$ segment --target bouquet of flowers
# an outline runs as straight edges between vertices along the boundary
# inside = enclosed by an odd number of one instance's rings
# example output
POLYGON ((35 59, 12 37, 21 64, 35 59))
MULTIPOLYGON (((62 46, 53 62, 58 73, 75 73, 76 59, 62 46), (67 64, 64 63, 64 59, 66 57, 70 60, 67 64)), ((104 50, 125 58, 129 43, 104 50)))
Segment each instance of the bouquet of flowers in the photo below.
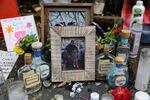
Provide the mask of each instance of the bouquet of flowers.
POLYGON ((36 35, 34 34, 32 35, 27 35, 20 40, 17 44, 17 46, 13 49, 16 53, 21 55, 25 53, 26 52, 31 52, 32 48, 31 46, 33 42, 39 41, 38 40, 38 39, 36 35))
POLYGON ((119 40, 120 42, 120 38, 119 34, 121 31, 123 27, 122 24, 123 26, 122 22, 123 24, 123 20, 116 20, 114 25, 113 28, 109 31, 104 33, 104 37, 102 38, 101 36, 97 36, 97 44, 95 45, 97 45, 102 48, 103 48, 105 44, 108 44, 110 47, 110 49, 115 48, 118 44, 119 40))

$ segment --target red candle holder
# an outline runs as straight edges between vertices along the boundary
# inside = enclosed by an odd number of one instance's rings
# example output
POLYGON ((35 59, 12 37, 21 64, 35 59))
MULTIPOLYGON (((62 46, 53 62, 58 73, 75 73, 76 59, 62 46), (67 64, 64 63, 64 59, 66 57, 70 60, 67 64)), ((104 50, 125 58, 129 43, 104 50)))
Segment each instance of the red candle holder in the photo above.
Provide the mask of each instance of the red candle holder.
POLYGON ((113 88, 112 95, 114 96, 114 100, 130 100, 131 96, 131 93, 128 88, 115 88, 114 90, 113 88))

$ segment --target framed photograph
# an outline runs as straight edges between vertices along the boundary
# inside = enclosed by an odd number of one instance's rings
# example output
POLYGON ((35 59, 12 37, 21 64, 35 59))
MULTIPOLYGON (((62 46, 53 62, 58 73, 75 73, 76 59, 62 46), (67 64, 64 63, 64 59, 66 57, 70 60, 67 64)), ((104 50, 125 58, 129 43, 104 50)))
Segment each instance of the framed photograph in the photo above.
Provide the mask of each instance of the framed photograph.
POLYGON ((56 26, 50 28, 51 42, 51 68, 52 74, 51 76, 52 82, 73 81, 82 81, 95 80, 95 27, 93 26, 80 27, 78 26, 62 27, 56 26))
POLYGON ((62 37, 61 46, 61 55, 62 59, 61 57, 62 61, 61 63, 62 69, 63 71, 70 70, 84 70, 85 68, 84 64, 85 48, 85 38, 83 37, 79 38, 81 37, 70 38, 72 37, 62 37))
POLYGON ((41 41, 44 42, 45 42, 47 38, 46 38, 49 32, 49 27, 52 26, 89 26, 91 23, 93 19, 93 4, 91 3, 73 3, 67 4, 63 3, 59 4, 61 3, 42 3, 41 6, 41 41))

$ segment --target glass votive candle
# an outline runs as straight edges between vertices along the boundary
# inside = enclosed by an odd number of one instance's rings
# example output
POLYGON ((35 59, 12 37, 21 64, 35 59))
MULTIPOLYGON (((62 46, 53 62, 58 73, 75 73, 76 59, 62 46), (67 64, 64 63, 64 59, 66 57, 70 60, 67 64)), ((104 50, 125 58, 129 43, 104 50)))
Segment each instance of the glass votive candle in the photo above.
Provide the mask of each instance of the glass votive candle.
POLYGON ((101 100, 114 100, 114 99, 113 95, 106 93, 107 94, 103 94, 101 98, 101 100))
POLYGON ((28 96, 25 89, 24 88, 24 83, 21 81, 13 81, 12 83, 11 81, 9 88, 8 87, 9 99, 12 100, 28 100, 28 96), (19 95, 18 96, 18 94, 19 94, 19 95))
POLYGON ((91 100, 99 100, 99 94, 97 92, 93 92, 92 94, 91 92, 90 99, 91 100))

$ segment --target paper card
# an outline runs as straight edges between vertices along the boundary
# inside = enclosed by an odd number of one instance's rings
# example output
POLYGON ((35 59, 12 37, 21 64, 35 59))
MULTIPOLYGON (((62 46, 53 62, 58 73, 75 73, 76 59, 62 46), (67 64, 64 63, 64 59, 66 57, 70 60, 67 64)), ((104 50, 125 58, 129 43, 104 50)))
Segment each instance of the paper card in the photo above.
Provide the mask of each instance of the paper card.
POLYGON ((13 52, 9 52, 3 51, 0 50, 0 67, 1 67, 4 74, 4 76, 5 80, 6 80, 10 73, 15 63, 18 58, 18 55, 17 54, 13 52))
POLYGON ((30 35, 32 34, 36 34, 37 36, 37 31, 33 15, 29 15, 31 16, 25 16, 12 18, 4 19, 1 20, 2 29, 3 31, 6 44, 8 52, 9 51, 13 51, 13 49, 20 39, 21 39, 28 34, 30 35))

